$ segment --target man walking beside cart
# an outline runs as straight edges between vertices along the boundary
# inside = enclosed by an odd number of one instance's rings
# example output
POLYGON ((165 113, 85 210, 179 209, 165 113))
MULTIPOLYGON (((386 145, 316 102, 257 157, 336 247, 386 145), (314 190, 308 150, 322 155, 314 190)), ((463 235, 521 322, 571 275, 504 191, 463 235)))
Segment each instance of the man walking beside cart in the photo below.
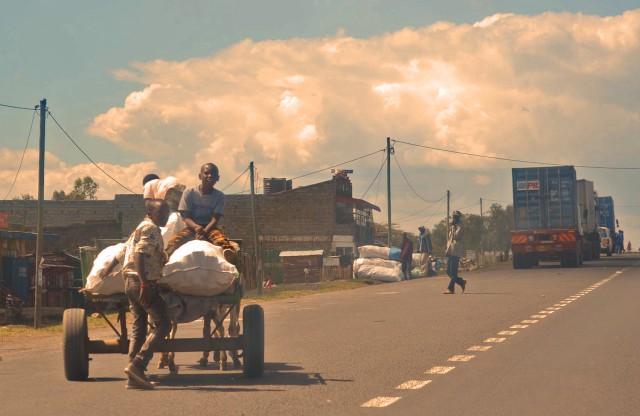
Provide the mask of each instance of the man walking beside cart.
POLYGON ((136 388, 154 389, 154 385, 147 379, 145 372, 154 352, 170 332, 171 328, 171 323, 165 303, 158 291, 156 282, 162 275, 162 270, 166 259, 160 227, 165 226, 170 213, 169 207, 164 200, 151 200, 146 202, 147 216, 138 226, 127 241, 122 273, 125 280, 125 291, 128 297, 133 318, 132 339, 129 352, 130 364, 124 369, 129 377, 127 384, 127 389, 136 388), (155 328, 147 335, 148 316, 153 318, 155 328))

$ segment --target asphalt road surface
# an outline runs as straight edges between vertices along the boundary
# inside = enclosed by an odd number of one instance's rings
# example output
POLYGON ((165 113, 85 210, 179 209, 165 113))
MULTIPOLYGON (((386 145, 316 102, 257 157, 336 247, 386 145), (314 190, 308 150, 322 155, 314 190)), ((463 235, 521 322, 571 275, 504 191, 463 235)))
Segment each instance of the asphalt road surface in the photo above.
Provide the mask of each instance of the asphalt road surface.
MULTIPOLYGON (((640 346, 640 255, 633 253, 585 263, 583 268, 569 269, 550 263, 531 270, 500 269, 462 274, 469 282, 465 294, 442 295, 449 278, 437 277, 265 303, 266 349, 264 377, 257 379, 244 379, 240 370, 222 372, 212 367, 198 368, 198 353, 177 353, 178 375, 150 367, 149 373, 159 384, 155 391, 125 391, 126 355, 93 355, 88 382, 69 382, 64 378, 60 337, 26 346, 0 345, 0 415, 183 415, 564 415, 640 415, 640 361, 638 353, 640 346)), ((201 331, 201 321, 179 326, 178 337, 196 337, 201 331)), ((110 337, 108 331, 90 331, 90 338, 110 337)))

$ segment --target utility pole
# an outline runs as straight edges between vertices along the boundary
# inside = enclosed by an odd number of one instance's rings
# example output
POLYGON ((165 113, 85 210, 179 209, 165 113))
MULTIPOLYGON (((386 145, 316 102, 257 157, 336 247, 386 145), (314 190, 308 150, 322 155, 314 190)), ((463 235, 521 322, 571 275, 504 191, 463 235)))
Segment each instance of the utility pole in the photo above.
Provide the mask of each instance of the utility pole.
POLYGON ((449 190, 447 190, 447 227, 449 227, 450 223, 450 198, 451 194, 449 190))
POLYGON ((480 256, 478 260, 480 265, 484 265, 484 257, 483 240, 485 237, 485 231, 483 215, 483 200, 484 199, 480 198, 480 214, 482 229, 482 235, 480 241, 480 256))
POLYGON ((45 128, 46 122, 47 102, 45 98, 40 101, 40 129, 39 152, 38 198, 37 209, 37 232, 35 268, 36 274, 35 280, 34 311, 34 328, 38 330, 41 326, 41 304, 43 277, 42 273, 43 239, 43 216, 44 194, 44 187, 45 151, 45 128))
POLYGON ((391 146, 390 141, 390 137, 387 137, 387 146, 386 150, 387 156, 387 197, 388 223, 388 247, 391 247, 391 191, 391 187, 390 180, 391 182, 390 171, 390 156, 392 153, 393 148, 391 146))
POLYGON ((260 295, 262 292, 262 279, 259 273, 259 268, 260 262, 259 258, 260 252, 260 245, 258 237, 257 212, 256 205, 255 193, 254 176, 254 163, 252 160, 250 163, 251 201, 252 215, 253 225, 254 247, 254 268, 256 276, 257 291, 260 295))

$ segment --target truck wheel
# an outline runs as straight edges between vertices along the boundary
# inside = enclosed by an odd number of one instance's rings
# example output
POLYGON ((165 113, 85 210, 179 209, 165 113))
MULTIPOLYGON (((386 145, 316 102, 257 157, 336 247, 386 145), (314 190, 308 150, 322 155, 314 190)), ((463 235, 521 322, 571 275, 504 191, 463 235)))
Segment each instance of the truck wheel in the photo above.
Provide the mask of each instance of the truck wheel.
POLYGON ((264 311, 260 305, 248 305, 243 310, 243 338, 244 342, 243 355, 243 372, 245 377, 251 378, 262 377, 264 370, 264 311))
POLYGON ((521 269, 521 257, 519 253, 513 253, 513 269, 521 269))
POLYGON ((88 378, 89 364, 88 347, 88 334, 86 314, 85 309, 65 309, 63 316, 63 357, 65 376, 67 380, 74 381, 83 381, 88 378))

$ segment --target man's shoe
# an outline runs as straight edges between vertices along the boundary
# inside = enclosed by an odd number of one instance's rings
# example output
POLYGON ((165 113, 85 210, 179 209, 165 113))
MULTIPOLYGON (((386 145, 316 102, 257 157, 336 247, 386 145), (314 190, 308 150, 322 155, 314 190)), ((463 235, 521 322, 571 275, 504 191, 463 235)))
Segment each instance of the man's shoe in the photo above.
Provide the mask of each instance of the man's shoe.
POLYGON ((236 265, 236 254, 233 250, 229 249, 224 249, 223 251, 223 255, 226 261, 233 265, 236 265))
POLYGON ((136 361, 132 361, 130 365, 125 368, 125 373, 136 383, 142 388, 147 389, 154 389, 155 385, 148 380, 145 375, 144 371, 141 367, 136 361))
POLYGON ((463 293, 464 293, 466 286, 467 281, 463 279, 463 283, 461 284, 462 292, 463 293))
MULTIPOLYGON (((146 388, 140 385, 134 380, 130 378, 127 381, 125 388, 129 390, 129 389, 134 390, 148 390, 148 388, 146 388)), ((154 382, 149 382, 155 386, 156 383, 154 382)))
POLYGON ((455 294, 454 292, 450 290, 446 290, 446 291, 442 293, 444 294, 451 294, 451 295, 455 294))

